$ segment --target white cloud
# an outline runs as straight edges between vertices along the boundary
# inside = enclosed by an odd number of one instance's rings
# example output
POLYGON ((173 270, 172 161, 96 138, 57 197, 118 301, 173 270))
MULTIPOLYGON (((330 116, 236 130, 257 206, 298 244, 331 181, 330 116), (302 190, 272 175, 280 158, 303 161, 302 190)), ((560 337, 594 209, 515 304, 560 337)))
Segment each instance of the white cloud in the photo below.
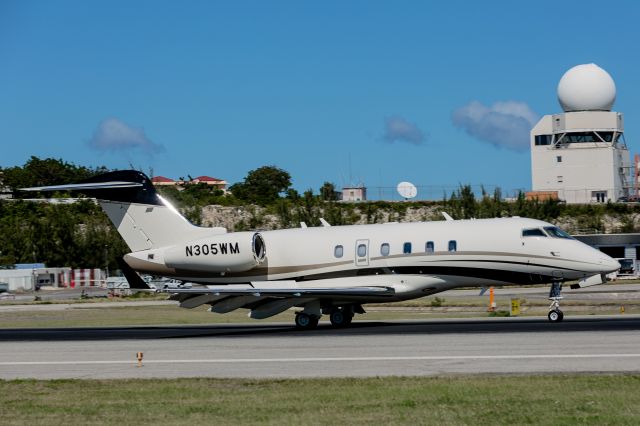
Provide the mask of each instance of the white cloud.
POLYGON ((384 134, 382 138, 385 142, 391 143, 398 142, 403 142, 418 145, 423 143, 425 139, 423 132, 414 124, 399 116, 393 116, 385 119, 385 127, 384 134))
POLYGON ((470 135, 480 140, 496 146, 519 151, 523 151, 529 148, 530 129, 538 122, 538 116, 526 103, 514 101, 497 102, 490 106, 486 106, 477 101, 473 101, 453 111, 452 120, 455 126, 463 129, 470 135))
POLYGON ((94 149, 101 151, 128 151, 138 149, 143 151, 148 154, 158 153, 164 150, 163 146, 152 141, 145 135, 143 128, 135 128, 115 118, 109 118, 102 121, 98 126, 89 142, 89 146, 94 149))

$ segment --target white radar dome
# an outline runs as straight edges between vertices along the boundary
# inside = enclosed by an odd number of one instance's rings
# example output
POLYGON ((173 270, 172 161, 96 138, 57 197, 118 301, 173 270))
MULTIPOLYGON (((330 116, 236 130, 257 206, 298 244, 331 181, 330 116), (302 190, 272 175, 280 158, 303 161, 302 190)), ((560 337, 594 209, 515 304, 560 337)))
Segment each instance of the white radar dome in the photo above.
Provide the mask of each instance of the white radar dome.
POLYGON ((581 111, 610 111, 614 103, 616 96, 616 89, 615 84, 611 76, 603 69, 593 63, 578 65, 568 70, 562 77, 558 85, 557 91, 558 99, 562 107, 565 112, 581 111))

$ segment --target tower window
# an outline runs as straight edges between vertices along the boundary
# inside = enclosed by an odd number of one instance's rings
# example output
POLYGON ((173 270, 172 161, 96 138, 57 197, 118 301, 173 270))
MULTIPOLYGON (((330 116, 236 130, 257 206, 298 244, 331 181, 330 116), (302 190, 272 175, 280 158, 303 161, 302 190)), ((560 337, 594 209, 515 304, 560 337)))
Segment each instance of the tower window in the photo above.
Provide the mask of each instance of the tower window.
POLYGON ((553 136, 551 135, 536 135, 534 139, 534 141, 535 145, 539 146, 540 145, 551 145, 553 136))

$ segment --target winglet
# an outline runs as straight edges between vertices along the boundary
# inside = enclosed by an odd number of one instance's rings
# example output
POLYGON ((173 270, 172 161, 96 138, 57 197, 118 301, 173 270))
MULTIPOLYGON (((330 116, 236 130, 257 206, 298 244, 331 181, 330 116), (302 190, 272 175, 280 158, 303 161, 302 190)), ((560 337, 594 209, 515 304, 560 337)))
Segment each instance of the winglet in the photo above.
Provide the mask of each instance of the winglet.
POLYGON ((140 290, 152 290, 147 283, 143 281, 141 277, 123 260, 120 256, 117 260, 118 264, 124 275, 131 289, 140 290))
POLYGON ((447 213, 443 211, 441 212, 444 217, 446 221, 454 221, 454 219, 447 213))

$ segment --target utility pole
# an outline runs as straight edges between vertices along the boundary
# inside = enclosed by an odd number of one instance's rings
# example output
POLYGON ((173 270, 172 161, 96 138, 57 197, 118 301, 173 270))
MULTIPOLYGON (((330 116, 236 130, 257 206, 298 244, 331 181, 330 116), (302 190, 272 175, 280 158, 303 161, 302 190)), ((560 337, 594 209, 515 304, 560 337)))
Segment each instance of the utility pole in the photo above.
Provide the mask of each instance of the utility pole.
POLYGON ((106 243, 104 246, 104 251, 105 269, 105 279, 109 277, 109 273, 108 269, 109 265, 108 258, 108 246, 106 243))

